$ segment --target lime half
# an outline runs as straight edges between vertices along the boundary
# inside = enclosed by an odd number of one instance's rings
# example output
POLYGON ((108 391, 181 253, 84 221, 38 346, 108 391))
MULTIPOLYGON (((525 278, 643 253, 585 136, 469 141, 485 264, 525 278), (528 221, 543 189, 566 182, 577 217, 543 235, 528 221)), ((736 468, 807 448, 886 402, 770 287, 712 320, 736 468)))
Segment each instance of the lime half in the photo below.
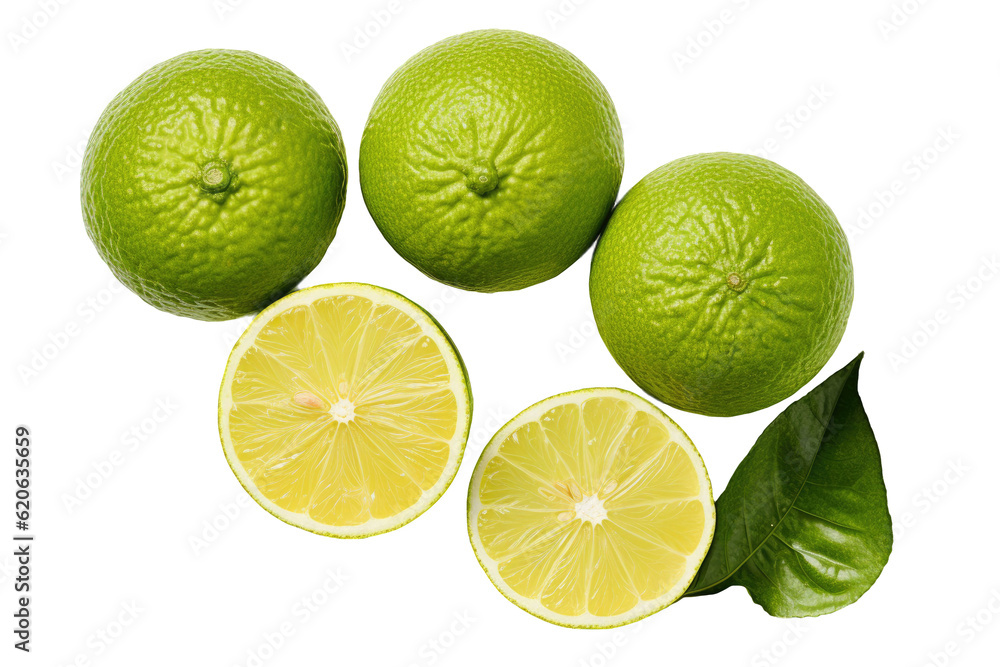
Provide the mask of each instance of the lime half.
POLYGON ((549 622, 572 627, 605 628, 633 622, 663 609, 681 597, 693 579, 710 546, 716 521, 710 480, 700 454, 682 430, 653 404, 625 390, 598 387, 557 395, 531 406, 505 425, 487 445, 472 475, 468 504, 468 529, 476 557, 498 590, 519 607, 549 622))
POLYGON ((364 537, 399 528, 425 511, 444 493, 459 467, 469 430, 472 400, 464 364, 447 334, 427 312, 399 294, 367 284, 346 283, 317 286, 293 293, 271 305, 255 318, 230 354, 220 393, 219 424, 225 456, 241 484, 264 509, 286 522, 309 531, 337 537, 364 537))

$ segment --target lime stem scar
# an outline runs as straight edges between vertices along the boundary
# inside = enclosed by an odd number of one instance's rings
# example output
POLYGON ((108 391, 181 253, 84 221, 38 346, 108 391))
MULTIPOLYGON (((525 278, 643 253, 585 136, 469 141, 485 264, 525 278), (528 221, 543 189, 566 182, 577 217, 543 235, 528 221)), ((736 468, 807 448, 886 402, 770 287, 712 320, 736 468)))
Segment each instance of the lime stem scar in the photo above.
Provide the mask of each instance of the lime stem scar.
POLYGON ((499 176, 494 165, 490 159, 478 159, 468 166, 464 171, 466 178, 466 184, 469 190, 480 195, 485 195, 495 189, 499 183, 499 176))
POLYGON ((727 277, 727 285, 732 289, 736 291, 740 291, 745 285, 742 279, 738 274, 734 273, 730 273, 727 277))
POLYGON ((221 160, 212 160, 201 166, 201 186, 203 190, 212 193, 222 192, 228 188, 232 180, 232 173, 229 167, 221 160))

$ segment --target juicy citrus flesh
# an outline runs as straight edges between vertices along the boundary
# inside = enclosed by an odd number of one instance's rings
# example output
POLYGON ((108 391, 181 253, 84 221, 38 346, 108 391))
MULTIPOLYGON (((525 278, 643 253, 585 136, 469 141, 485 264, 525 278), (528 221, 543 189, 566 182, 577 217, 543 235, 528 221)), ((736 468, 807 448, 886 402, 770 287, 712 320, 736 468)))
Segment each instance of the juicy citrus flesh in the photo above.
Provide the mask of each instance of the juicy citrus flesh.
POLYGON ((361 537, 397 528, 423 512, 442 494, 456 473, 468 433, 471 399, 464 367, 449 339, 433 319, 413 303, 390 291, 362 284, 336 284, 311 288, 286 296, 259 315, 235 347, 228 363, 220 397, 220 430, 227 459, 243 485, 262 506, 282 520, 308 530, 339 537, 361 537))
POLYGON ((591 389, 550 397, 520 414, 496 434, 480 457, 470 485, 468 518, 470 537, 477 557, 496 587, 519 607, 552 623, 576 627, 610 627, 636 621, 669 605, 681 596, 696 574, 714 535, 715 517, 710 481, 701 456, 681 429, 648 401, 620 389, 591 389))
POLYGON ((400 255, 431 278, 461 288, 488 292, 519 289, 554 277, 578 259, 595 240, 615 201, 623 171, 623 142, 619 120, 607 90, 581 61, 564 49, 540 37, 514 31, 484 30, 453 36, 422 51, 398 69, 386 83, 373 106, 362 138, 359 163, 362 192, 370 213, 386 239, 400 255))
POLYGON ((653 171, 628 192, 616 208, 595 250, 590 277, 591 300, 598 329, 614 359, 639 386, 661 401, 683 410, 716 416, 737 415, 765 408, 790 396, 816 375, 834 352, 845 330, 853 298, 853 270, 847 239, 833 212, 803 180, 773 162, 747 155, 719 153, 684 157, 653 171))
POLYGON ((339 128, 324 103, 310 86, 282 65, 247 51, 206 50, 183 54, 152 67, 117 95, 104 111, 88 142, 81 178, 83 212, 89 236, 117 278, 147 302, 165 311, 204 320, 228 319, 256 312, 290 290, 318 264, 334 237, 344 206, 347 176, 346 156, 339 128))

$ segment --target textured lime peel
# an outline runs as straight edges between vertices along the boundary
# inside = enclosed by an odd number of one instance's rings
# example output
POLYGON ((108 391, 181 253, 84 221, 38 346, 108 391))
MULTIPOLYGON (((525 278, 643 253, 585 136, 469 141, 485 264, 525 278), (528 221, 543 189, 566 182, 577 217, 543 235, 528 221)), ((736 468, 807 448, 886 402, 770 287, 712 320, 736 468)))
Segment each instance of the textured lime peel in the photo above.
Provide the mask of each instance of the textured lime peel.
POLYGON ((623 171, 623 144, 620 124, 609 94, 594 74, 568 51, 542 38, 515 31, 483 30, 450 37, 418 53, 392 75, 374 103, 362 138, 359 161, 362 192, 368 209, 385 238, 400 255, 428 276, 459 288, 489 292, 520 289, 554 277, 575 262, 596 239, 615 202, 623 171))
POLYGON ((776 164, 754 156, 720 153, 684 157, 653 171, 628 192, 616 208, 595 250, 590 279, 591 298, 598 330, 616 361, 639 386, 660 400, 680 409, 709 415, 730 416, 762 409, 788 397, 814 377, 833 354, 845 331, 853 299, 853 270, 847 239, 833 212, 803 180, 776 164))
POLYGON ((498 590, 522 609, 552 623, 574 627, 603 628, 634 622, 666 607, 682 596, 709 549, 716 523, 710 480, 702 459, 683 431, 651 403, 619 388, 583 390, 554 396, 532 406, 505 425, 490 441, 479 460, 469 485, 468 530, 478 560, 498 590))
POLYGON ((289 291, 318 264, 332 241, 344 207, 347 177, 345 151, 338 126, 317 94, 306 83, 279 64, 250 52, 207 50, 183 54, 151 68, 122 91, 105 109, 88 143, 81 178, 82 206, 89 236, 117 278, 147 302, 168 312, 204 320, 224 320, 255 312, 289 291))
POLYGON ((263 508, 285 522, 316 533, 338 537, 364 537, 396 529, 423 513, 444 493, 458 469, 469 430, 472 400, 465 368, 449 337, 429 314, 400 295, 371 285, 347 283, 312 287, 284 297, 257 316, 235 346, 229 360, 220 393, 219 424, 225 456, 243 486, 263 508))

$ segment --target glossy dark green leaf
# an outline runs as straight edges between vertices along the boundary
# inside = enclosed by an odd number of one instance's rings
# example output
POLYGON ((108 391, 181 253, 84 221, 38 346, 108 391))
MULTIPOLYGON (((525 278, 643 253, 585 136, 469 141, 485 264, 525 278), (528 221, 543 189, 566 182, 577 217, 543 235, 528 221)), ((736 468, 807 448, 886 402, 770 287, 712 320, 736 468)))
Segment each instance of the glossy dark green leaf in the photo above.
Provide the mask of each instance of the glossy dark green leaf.
POLYGON ((772 615, 786 617, 814 616, 832 612, 854 602, 873 585, 886 563, 892 547, 891 523, 877 442, 857 391, 861 355, 785 410, 765 430, 736 470, 717 503, 717 524, 714 541, 687 595, 707 595, 735 585, 746 587, 753 600, 772 615))

